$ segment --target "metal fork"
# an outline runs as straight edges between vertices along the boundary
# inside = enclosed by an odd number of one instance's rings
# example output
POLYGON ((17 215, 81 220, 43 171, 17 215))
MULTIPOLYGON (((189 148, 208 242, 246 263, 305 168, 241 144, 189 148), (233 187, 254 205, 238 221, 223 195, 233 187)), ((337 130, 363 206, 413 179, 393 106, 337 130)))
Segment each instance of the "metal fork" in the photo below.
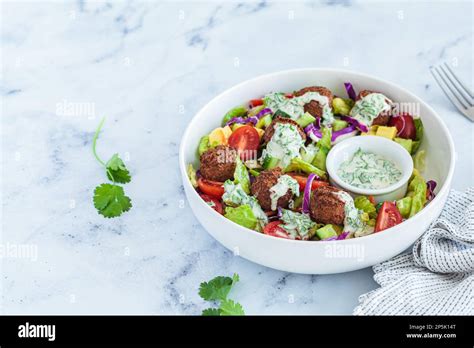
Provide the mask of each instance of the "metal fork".
POLYGON ((446 62, 438 66, 430 67, 430 71, 431 73, 442 90, 447 97, 458 110, 471 121, 474 122, 474 94, 456 75, 446 62))

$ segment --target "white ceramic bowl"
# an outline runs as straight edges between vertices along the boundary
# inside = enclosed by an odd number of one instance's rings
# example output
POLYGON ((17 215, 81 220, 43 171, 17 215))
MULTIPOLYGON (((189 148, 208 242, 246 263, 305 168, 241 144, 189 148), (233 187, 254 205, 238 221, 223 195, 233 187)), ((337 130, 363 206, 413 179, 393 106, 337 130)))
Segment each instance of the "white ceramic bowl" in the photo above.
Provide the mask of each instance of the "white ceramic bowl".
POLYGON ((327 157, 326 165, 331 184, 351 193, 354 197, 358 195, 369 195, 373 196, 376 202, 390 201, 397 200, 405 196, 409 179, 413 172, 413 161, 408 151, 399 144, 386 138, 379 136, 372 136, 354 136, 335 145, 331 149, 327 157), (395 164, 400 169, 402 174, 399 181, 387 187, 380 189, 365 189, 353 186, 343 181, 338 174, 338 170, 343 162, 353 157, 354 154, 359 148, 366 152, 370 152, 379 155, 395 164))
POLYGON ((448 196, 454 169, 455 156, 453 142, 447 128, 439 115, 423 101, 403 88, 383 80, 363 74, 333 69, 299 69, 279 72, 261 76, 239 84, 220 94, 203 107, 190 122, 183 136, 180 147, 179 160, 184 189, 190 205, 196 217, 208 232, 223 245, 238 255, 262 265, 289 272, 312 274, 322 274, 346 272, 370 266, 393 257, 408 248, 426 229, 433 220, 438 217, 448 196), (288 240, 265 235, 240 226, 218 214, 201 199, 188 180, 186 173, 187 163, 199 164, 196 151, 200 137, 220 125, 223 115, 231 108, 263 95, 271 91, 294 91, 306 86, 320 85, 330 88, 336 95, 346 96, 343 83, 347 81, 351 82, 357 91, 363 89, 378 91, 385 94, 394 101, 418 103, 421 117, 425 127, 424 138, 421 148, 427 151, 425 178, 436 180, 438 184, 436 192, 437 196, 418 214, 404 222, 390 229, 364 237, 339 241, 329 241, 325 242, 288 240))

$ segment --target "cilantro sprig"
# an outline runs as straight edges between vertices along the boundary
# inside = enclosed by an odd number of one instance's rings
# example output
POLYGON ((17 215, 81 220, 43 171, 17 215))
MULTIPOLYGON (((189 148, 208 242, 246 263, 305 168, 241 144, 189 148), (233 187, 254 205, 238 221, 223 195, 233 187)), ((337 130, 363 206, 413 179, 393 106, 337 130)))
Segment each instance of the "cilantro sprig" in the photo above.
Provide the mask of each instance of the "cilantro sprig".
POLYGON ((93 200, 95 208, 97 209, 98 213, 107 218, 117 217, 128 210, 132 207, 131 200, 128 196, 126 196, 122 187, 115 183, 129 183, 131 180, 131 176, 122 159, 115 153, 106 163, 97 155, 96 147, 97 139, 106 118, 103 118, 100 123, 94 135, 92 146, 93 155, 96 159, 105 169, 107 177, 112 183, 105 183, 101 184, 95 188, 93 200))
POLYGON ((124 163, 117 154, 115 154, 106 162, 107 176, 111 180, 120 183, 128 183, 132 180, 129 172, 124 163))
POLYGON ((239 280, 239 276, 235 273, 232 278, 228 277, 220 276, 214 278, 208 282, 200 283, 199 294, 203 299, 208 301, 219 302, 219 308, 208 308, 203 310, 202 315, 205 316, 216 316, 245 315, 243 308, 239 303, 235 302, 227 297, 232 288, 239 280))

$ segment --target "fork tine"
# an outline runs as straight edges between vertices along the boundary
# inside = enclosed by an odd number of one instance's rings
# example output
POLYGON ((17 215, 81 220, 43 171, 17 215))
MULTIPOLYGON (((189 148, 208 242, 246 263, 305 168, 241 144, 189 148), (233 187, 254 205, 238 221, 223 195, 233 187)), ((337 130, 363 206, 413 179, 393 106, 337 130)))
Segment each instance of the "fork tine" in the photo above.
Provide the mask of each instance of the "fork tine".
POLYGON ((436 67, 435 70, 444 83, 447 88, 456 99, 463 107, 464 110, 468 108, 469 106, 467 102, 461 97, 458 94, 450 83, 447 79, 444 74, 444 71, 442 70, 438 67, 436 67))
POLYGON ((466 108, 460 103, 458 99, 453 97, 450 93, 447 92, 447 89, 449 89, 446 84, 443 84, 443 83, 437 75, 436 73, 440 74, 439 73, 434 67, 430 67, 430 71, 438 84, 443 92, 456 108, 464 114, 466 110, 466 108))
POLYGON ((451 83, 451 87, 454 87, 458 93, 455 93, 458 98, 464 102, 463 105, 467 104, 466 107, 472 106, 472 104, 470 96, 465 96, 465 91, 458 87, 457 83, 453 81, 452 77, 451 76, 443 66, 444 65, 439 65, 439 70, 443 72, 443 76, 447 78, 451 83))
POLYGON ((451 74, 457 82, 463 89, 471 98, 472 99, 474 99, 474 95, 473 91, 469 88, 467 86, 454 72, 449 65, 445 62, 444 63, 444 64, 447 69, 451 74))

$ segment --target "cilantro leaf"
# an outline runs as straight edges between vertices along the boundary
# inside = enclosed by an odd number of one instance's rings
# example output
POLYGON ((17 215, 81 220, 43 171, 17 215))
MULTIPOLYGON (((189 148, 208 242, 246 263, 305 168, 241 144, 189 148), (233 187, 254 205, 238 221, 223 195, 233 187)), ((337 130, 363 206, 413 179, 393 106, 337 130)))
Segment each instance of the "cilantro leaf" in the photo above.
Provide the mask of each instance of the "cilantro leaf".
POLYGON ((220 276, 216 277, 208 282, 204 282, 200 284, 199 295, 205 300, 211 301, 216 300, 225 300, 232 287, 239 279, 238 275, 234 273, 233 278, 220 276))
POLYGON ((131 177, 129 172, 121 158, 120 158, 116 152, 109 160, 106 164, 107 174, 108 178, 113 181, 120 183, 127 183, 131 181, 131 177))
POLYGON ((110 218, 120 216, 124 212, 128 211, 132 206, 130 198, 125 195, 122 187, 117 185, 109 184, 101 184, 95 188, 93 197, 94 205, 98 211, 98 213, 105 217, 110 218))
POLYGON ((216 277, 208 282, 204 282, 200 284, 199 295, 204 299, 210 301, 220 300, 220 304, 219 308, 208 308, 202 311, 202 316, 219 316, 246 315, 241 305, 233 300, 227 299, 227 296, 232 288, 239 280, 238 274, 234 273, 232 277, 233 278, 221 276, 216 277))
POLYGON ((238 303, 230 299, 226 299, 221 302, 219 309, 220 311, 220 315, 225 316, 238 316, 245 315, 245 313, 242 306, 238 303))
POLYGON ((202 316, 220 316, 221 314, 221 313, 220 309, 212 308, 208 308, 202 311, 202 316))

